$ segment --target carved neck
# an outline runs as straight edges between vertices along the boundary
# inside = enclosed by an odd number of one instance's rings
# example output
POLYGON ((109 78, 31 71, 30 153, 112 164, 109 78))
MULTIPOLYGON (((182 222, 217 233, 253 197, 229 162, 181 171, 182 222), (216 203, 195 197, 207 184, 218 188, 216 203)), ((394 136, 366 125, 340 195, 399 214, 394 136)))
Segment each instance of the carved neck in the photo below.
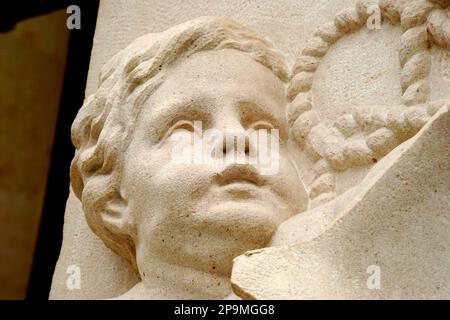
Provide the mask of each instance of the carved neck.
POLYGON ((136 285, 130 290, 118 299, 223 299, 232 293, 230 281, 229 277, 213 274, 187 267, 170 264, 165 262, 152 259, 152 264, 140 267, 140 272, 142 281, 136 285))

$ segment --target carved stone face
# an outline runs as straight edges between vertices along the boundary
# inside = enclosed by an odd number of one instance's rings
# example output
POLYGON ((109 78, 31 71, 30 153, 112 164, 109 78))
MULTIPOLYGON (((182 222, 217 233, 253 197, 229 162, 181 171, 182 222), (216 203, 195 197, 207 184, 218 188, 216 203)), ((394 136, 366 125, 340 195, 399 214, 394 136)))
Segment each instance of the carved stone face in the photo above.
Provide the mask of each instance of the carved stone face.
POLYGON ((222 275, 230 275, 233 258, 249 250, 264 247, 280 224, 290 217, 306 209, 307 197, 303 185, 289 156, 287 148, 288 126, 285 119, 285 85, 269 70, 245 54, 236 50, 228 49, 217 51, 207 51, 194 54, 169 68, 162 84, 149 98, 141 113, 132 139, 124 157, 122 192, 128 203, 128 209, 137 228, 136 254, 138 266, 153 259, 222 275), (169 138, 173 133, 182 131, 186 134, 194 134, 188 124, 194 121, 202 121, 203 130, 211 128, 238 134, 259 125, 280 130, 279 169, 277 174, 262 176, 257 166, 215 163, 201 164, 178 164, 171 161, 173 142, 169 138))

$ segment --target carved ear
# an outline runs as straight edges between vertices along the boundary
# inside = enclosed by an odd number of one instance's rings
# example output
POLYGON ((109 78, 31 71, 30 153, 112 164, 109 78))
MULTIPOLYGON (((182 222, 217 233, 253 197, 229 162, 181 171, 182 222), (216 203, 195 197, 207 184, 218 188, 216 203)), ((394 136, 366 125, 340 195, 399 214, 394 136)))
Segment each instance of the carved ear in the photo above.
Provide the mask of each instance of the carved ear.
POLYGON ((134 225, 134 220, 132 216, 129 211, 127 202, 122 196, 118 195, 112 199, 108 200, 103 211, 102 210, 101 216, 104 226, 109 230, 115 234, 119 234, 129 236, 133 236, 135 228, 134 225))

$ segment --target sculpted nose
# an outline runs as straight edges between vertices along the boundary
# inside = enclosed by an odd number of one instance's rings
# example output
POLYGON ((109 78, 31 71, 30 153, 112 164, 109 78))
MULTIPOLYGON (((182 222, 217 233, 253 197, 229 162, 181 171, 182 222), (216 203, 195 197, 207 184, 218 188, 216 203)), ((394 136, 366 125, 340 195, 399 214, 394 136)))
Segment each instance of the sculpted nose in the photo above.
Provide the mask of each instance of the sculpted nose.
POLYGON ((223 137, 222 146, 223 154, 225 155, 229 153, 242 153, 249 156, 250 150, 250 138, 246 130, 228 130, 223 133, 223 137))
POLYGON ((240 157, 247 157, 251 155, 255 149, 248 131, 240 124, 230 124, 216 129, 217 135, 214 140, 215 144, 213 152, 213 156, 220 158, 227 157, 240 157))

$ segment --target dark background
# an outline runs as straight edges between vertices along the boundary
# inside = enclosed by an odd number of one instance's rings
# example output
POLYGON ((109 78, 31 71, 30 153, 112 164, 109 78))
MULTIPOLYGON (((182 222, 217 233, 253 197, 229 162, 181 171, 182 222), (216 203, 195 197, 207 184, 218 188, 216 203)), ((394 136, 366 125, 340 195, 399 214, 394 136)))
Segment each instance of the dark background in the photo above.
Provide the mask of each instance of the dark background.
POLYGON ((57 10, 65 9, 70 5, 78 5, 81 10, 81 29, 71 30, 69 41, 63 87, 57 119, 54 141, 52 150, 44 203, 41 218, 26 299, 48 299, 54 268, 58 258, 61 245, 65 206, 69 191, 69 169, 71 160, 73 156, 73 148, 70 138, 70 130, 71 124, 83 101, 92 44, 95 29, 99 0, 74 0, 70 1, 56 0, 30 0, 26 1, 14 0, 0 0, 0 32, 8 32, 13 30, 21 21, 57 10))
POLYGON ((46 1, 66 6, 68 2, 80 6, 82 17, 81 22, 82 26, 80 30, 71 30, 70 34, 66 68, 59 112, 57 120, 55 136, 42 215, 27 294, 27 299, 48 299, 53 273, 61 248, 65 206, 69 191, 68 187, 70 183, 69 170, 74 151, 70 136, 70 128, 80 107, 83 103, 92 45, 95 29, 99 0, 86 0, 82 1, 46 1))

